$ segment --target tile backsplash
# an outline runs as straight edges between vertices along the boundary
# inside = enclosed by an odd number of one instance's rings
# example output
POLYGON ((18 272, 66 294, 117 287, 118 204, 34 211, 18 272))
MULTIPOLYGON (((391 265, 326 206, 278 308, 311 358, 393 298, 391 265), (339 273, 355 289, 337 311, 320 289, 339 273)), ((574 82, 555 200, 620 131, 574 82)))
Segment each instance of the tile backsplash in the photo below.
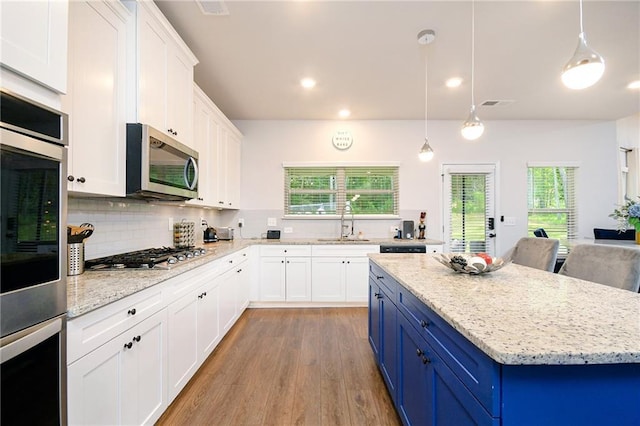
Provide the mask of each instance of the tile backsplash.
POLYGON ((91 259, 129 251, 154 247, 173 246, 173 232, 169 227, 170 219, 174 222, 185 221, 196 222, 196 244, 202 244, 202 233, 201 218, 205 219, 211 226, 219 226, 220 215, 218 211, 191 207, 181 207, 175 204, 158 202, 148 202, 140 200, 117 198, 106 199, 69 197, 67 221, 68 225, 79 225, 86 222, 93 224, 95 228, 93 235, 85 241, 85 259, 91 259))

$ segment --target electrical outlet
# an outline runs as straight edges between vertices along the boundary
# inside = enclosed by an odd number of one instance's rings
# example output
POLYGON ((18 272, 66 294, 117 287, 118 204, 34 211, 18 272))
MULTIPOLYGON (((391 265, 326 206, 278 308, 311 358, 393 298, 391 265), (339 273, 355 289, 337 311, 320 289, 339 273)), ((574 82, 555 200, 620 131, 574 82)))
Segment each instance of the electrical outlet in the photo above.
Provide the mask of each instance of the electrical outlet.
POLYGON ((395 233, 400 229, 396 226, 390 226, 390 229, 389 229, 391 233, 395 233))
POLYGON ((277 223, 276 218, 268 218, 267 222, 267 226, 277 226, 277 223))
POLYGON ((169 217, 168 220, 168 229, 169 231, 173 231, 174 221, 175 220, 171 217, 169 217))
POLYGON ((203 226, 208 226, 208 224, 206 220, 202 217, 200 219, 202 227, 203 226))
POLYGON ((238 221, 238 226, 239 228, 243 227, 245 223, 243 218, 239 218, 238 221))
POLYGON ((284 227, 284 233, 287 234, 293 233, 293 228, 291 227, 284 227))

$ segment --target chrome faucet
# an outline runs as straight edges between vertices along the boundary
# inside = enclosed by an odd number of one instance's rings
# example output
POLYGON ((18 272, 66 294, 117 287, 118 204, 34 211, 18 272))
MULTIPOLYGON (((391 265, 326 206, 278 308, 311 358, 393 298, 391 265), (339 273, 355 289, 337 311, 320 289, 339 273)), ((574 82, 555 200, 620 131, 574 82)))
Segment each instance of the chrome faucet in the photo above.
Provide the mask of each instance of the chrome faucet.
POLYGON ((345 205, 342 210, 341 215, 341 239, 344 239, 354 235, 354 213, 350 201, 346 201, 345 205), (350 215, 350 219, 345 219, 345 217, 348 213, 350 215), (345 221, 349 221, 350 225, 345 223, 345 221))

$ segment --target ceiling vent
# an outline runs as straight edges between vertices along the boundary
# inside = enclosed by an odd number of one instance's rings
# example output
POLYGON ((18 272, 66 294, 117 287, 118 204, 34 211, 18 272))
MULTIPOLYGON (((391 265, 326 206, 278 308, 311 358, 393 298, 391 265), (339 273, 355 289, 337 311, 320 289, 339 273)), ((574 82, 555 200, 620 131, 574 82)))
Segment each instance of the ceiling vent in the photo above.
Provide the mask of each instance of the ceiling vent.
POLYGON ((516 101, 512 100, 486 100, 480 104, 481 106, 488 107, 505 106, 513 104, 516 101))
POLYGON ((224 16, 230 15, 228 9, 224 1, 206 0, 196 0, 196 2, 200 8, 203 14, 207 15, 224 16))

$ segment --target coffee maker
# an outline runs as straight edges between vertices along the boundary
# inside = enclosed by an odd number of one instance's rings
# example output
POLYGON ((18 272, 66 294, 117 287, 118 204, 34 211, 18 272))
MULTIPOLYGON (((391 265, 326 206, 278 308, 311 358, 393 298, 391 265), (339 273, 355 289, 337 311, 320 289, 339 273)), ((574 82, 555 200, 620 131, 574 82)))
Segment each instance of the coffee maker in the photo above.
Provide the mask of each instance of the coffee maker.
POLYGON ((204 231, 203 239, 204 243, 218 242, 218 239, 215 228, 208 226, 204 231))

